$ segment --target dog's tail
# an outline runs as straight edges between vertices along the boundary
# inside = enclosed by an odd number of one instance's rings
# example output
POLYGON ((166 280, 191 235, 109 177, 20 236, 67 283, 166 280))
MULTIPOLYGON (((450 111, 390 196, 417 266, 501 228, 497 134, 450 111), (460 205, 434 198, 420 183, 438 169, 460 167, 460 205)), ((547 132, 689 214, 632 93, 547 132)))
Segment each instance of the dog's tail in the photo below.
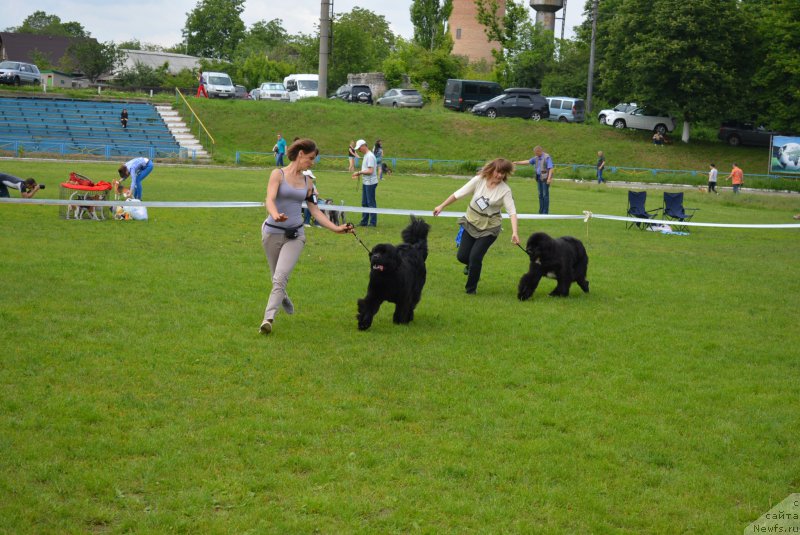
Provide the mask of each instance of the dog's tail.
POLYGON ((427 238, 430 227, 425 221, 412 215, 410 218, 410 223, 402 232, 402 238, 404 243, 412 245, 416 244, 425 243, 427 242, 427 238))

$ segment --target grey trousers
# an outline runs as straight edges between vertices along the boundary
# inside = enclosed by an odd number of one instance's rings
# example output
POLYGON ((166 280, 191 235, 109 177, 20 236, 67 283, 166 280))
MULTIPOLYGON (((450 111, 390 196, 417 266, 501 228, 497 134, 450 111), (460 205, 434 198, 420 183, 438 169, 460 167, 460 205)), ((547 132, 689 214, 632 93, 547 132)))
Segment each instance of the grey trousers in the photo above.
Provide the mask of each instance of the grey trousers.
POLYGON ((262 243, 272 275, 272 288, 264 316, 264 320, 273 320, 286 294, 286 287, 290 276, 301 254, 305 244, 305 236, 302 235, 295 239, 288 239, 283 233, 275 234, 265 232, 266 227, 262 227, 262 243))

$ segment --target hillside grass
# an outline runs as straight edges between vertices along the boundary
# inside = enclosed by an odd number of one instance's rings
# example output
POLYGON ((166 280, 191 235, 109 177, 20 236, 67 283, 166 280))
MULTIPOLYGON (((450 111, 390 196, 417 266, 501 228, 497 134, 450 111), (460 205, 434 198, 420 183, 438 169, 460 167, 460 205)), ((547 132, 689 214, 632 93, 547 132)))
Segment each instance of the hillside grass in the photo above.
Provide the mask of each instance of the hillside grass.
MULTIPOLYGON (((514 288, 528 261, 509 241, 508 225, 486 257, 477 296, 467 295, 454 247, 455 220, 424 216, 431 225, 428 281, 412 325, 393 326, 388 303, 367 333, 356 330, 356 300, 365 293, 370 266, 355 239, 314 228, 288 288, 298 310, 294 316, 279 315, 269 338, 256 334, 271 285, 258 234, 264 210, 151 209, 149 222, 63 221, 53 207, 0 205, 3 291, 0 318, 7 330, 0 344, 0 519, 1 533, 587 533, 736 533, 800 486, 798 346, 798 231, 695 228, 689 237, 634 231, 616 222, 522 221, 522 237, 536 230, 579 236, 588 248, 591 292, 557 300, 546 296, 554 282, 545 280, 531 301, 517 302, 514 288)), ((266 170, 157 167, 144 183, 145 200, 262 200, 266 170)), ((775 223, 790 221, 800 204, 794 196, 706 195, 689 191, 686 201, 701 221, 775 223)), ((424 215, 462 183, 461 179, 394 175, 378 186, 378 206, 415 209, 424 215)), ((551 192, 553 213, 625 213, 625 190, 559 181, 551 192)), ((58 197, 54 183, 76 170, 98 180, 114 174, 114 164, 4 162, 3 170, 19 176, 35 175, 48 183, 46 197, 58 197)), ((360 193, 346 174, 319 171, 319 188, 323 195, 357 205, 360 193)), ((406 217, 380 216, 378 228, 358 233, 367 244, 398 241, 406 217)), ((510 179, 519 212, 535 212, 535 186, 529 179, 510 179)), ((656 206, 659 193, 652 190, 648 206, 656 206)))
MULTIPOLYGON (((697 171, 699 175, 653 175, 649 172, 607 174, 612 179, 683 183, 704 183, 710 161, 718 165, 721 183, 735 161, 748 174, 768 174, 769 155, 767 148, 731 147, 717 141, 693 141, 688 144, 680 143, 679 132, 672 133, 673 144, 658 148, 651 143, 651 133, 631 130, 622 131, 597 123, 593 118, 582 124, 568 124, 546 121, 536 122, 519 119, 491 119, 445 110, 439 101, 420 109, 396 109, 351 104, 336 100, 307 99, 292 103, 265 101, 230 101, 191 98, 191 103, 216 140, 215 161, 234 162, 236 151, 270 153, 279 131, 289 140, 295 137, 311 137, 320 145, 322 154, 346 156, 349 141, 363 138, 372 145, 377 138, 383 141, 385 158, 419 158, 466 160, 478 165, 497 157, 519 160, 531 158, 534 145, 541 145, 553 156, 555 163, 595 165, 599 149, 605 152, 608 166, 697 171)), ((797 179, 747 179, 748 186, 776 189, 800 189, 797 179)), ((562 177, 592 178, 592 169, 576 172, 570 168, 562 171, 562 177)), ((427 164, 402 163, 406 172, 426 172, 427 164)), ((522 175, 530 174, 530 170, 521 170, 522 175)), ((469 174, 463 170, 454 169, 460 174, 469 174)))

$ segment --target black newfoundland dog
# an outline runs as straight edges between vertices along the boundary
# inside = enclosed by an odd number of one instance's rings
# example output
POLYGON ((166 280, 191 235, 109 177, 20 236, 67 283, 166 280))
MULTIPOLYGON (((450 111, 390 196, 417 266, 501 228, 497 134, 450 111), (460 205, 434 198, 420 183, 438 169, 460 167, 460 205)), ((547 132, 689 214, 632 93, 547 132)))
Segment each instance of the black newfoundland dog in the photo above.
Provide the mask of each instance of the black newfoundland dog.
POLYGON ((568 297, 571 283, 576 282, 584 292, 589 293, 589 283, 586 279, 588 263, 588 257, 585 249, 580 240, 569 236, 555 239, 544 233, 539 232, 531 235, 528 240, 526 250, 530 258, 529 270, 520 280, 518 287, 518 300, 527 300, 532 296, 543 276, 556 279, 558 284, 549 296, 555 296, 568 297))
POLYGON ((363 331, 369 328, 382 303, 388 301, 396 304, 393 321, 398 324, 406 324, 413 320, 414 310, 420 300, 422 290, 426 280, 427 238, 430 226, 423 220, 412 216, 410 224, 402 231, 403 243, 396 246, 389 244, 377 244, 370 253, 371 270, 366 297, 358 300, 358 328, 363 331))

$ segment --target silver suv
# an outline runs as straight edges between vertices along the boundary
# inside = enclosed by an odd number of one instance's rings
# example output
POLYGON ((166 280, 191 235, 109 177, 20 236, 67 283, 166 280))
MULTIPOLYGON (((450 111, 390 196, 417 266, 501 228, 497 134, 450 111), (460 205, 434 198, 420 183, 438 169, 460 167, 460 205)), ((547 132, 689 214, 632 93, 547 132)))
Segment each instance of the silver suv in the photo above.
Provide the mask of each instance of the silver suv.
POLYGON ((37 85, 41 83, 41 75, 37 66, 33 64, 13 61, 4 61, 0 63, 0 83, 18 86, 24 83, 31 83, 37 85))

